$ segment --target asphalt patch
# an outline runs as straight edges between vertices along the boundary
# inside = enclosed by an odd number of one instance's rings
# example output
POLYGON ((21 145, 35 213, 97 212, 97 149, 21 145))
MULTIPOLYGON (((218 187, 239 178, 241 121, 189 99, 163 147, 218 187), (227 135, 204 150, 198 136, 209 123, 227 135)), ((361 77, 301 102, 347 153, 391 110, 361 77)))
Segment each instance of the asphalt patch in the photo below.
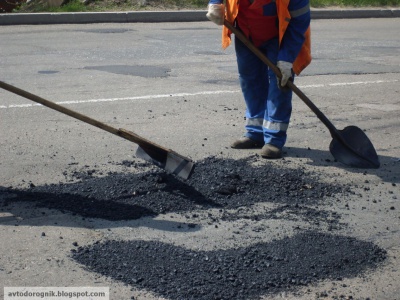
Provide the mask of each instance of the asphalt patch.
POLYGON ((120 28, 102 28, 98 29, 95 29, 79 30, 80 32, 91 33, 108 34, 114 34, 123 33, 127 32, 136 31, 136 30, 120 28))
POLYGON ((162 78, 170 76, 171 69, 166 67, 155 66, 135 65, 103 65, 99 66, 88 66, 83 68, 86 70, 94 70, 107 72, 120 75, 126 75, 137 76, 147 78, 162 78))
POLYGON ((227 55, 224 52, 220 51, 212 51, 208 50, 210 51, 196 51, 192 52, 195 54, 204 55, 227 55))
POLYGON ((59 71, 51 70, 41 70, 37 72, 40 74, 47 74, 49 75, 59 73, 59 71))
POLYGON ((267 243, 260 243, 244 248, 210 251, 195 251, 157 241, 109 241, 75 249, 71 252, 73 258, 90 270, 139 288, 148 290, 168 299, 257 299, 266 294, 273 294, 298 288, 323 279, 341 280, 345 277, 353 277, 377 267, 386 257, 386 252, 373 244, 352 238, 309 231, 267 243))
POLYGON ((84 217, 99 218, 110 220, 128 220, 168 213, 183 213, 195 210, 204 210, 215 208, 220 210, 219 218, 223 220, 235 220, 239 218, 257 219, 276 218, 285 212, 285 218, 301 218, 313 223, 326 222, 335 227, 339 222, 340 216, 332 212, 310 206, 324 203, 328 201, 338 201, 352 191, 348 186, 330 184, 320 181, 317 174, 312 174, 302 169, 287 169, 270 164, 256 165, 260 158, 255 156, 240 160, 226 159, 210 157, 196 163, 196 170, 190 179, 184 180, 164 172, 164 170, 140 163, 127 161, 120 163, 129 170, 125 172, 110 172, 104 175, 103 171, 87 167, 64 174, 73 183, 63 183, 38 186, 32 184, 28 189, 0 188, 0 193, 14 195, 14 197, 4 197, 3 205, 13 202, 22 201, 32 202, 39 206, 77 214, 84 217), (266 202, 276 204, 277 208, 272 211, 262 211, 252 210, 253 205, 266 202), (228 211, 241 207, 245 208, 239 212, 228 211))

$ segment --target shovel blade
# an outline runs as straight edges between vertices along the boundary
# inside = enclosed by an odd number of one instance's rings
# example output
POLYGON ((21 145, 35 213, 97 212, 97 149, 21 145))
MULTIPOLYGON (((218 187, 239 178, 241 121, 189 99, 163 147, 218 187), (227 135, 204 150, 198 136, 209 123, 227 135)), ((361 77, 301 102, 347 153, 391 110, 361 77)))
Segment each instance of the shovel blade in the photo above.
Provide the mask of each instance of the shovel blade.
POLYGON ((341 130, 337 130, 337 132, 340 137, 333 136, 333 139, 330 144, 330 151, 336 160, 348 166, 358 168, 379 168, 380 164, 379 159, 374 147, 369 139, 366 135, 363 130, 355 126, 349 126, 341 130))
POLYGON ((165 168, 165 170, 180 177, 184 179, 188 179, 191 176, 194 169, 194 164, 192 161, 184 159, 179 155, 173 152, 169 152, 167 156, 165 168))
POLYGON ((194 162, 172 151, 165 152, 165 154, 161 159, 160 156, 155 157, 150 151, 146 151, 143 147, 139 146, 136 152, 136 156, 152 163, 172 174, 174 174, 186 180, 192 175, 194 168, 194 162))

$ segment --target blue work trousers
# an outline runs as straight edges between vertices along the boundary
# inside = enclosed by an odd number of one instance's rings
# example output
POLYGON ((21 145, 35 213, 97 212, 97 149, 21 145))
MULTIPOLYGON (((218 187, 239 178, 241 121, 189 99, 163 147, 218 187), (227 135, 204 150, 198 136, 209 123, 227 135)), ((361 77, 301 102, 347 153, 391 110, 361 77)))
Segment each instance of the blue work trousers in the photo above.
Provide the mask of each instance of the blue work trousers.
MULTIPOLYGON (((279 89, 276 76, 272 70, 264 63, 244 44, 237 38, 235 38, 235 44, 240 84, 246 105, 246 111, 245 115, 246 119, 246 136, 256 141, 268 144, 272 144, 280 148, 284 146, 287 136, 287 131, 292 110, 292 90, 287 90, 279 89)), ((273 38, 265 43, 259 48, 268 58, 276 66, 279 48, 278 38, 273 38)))

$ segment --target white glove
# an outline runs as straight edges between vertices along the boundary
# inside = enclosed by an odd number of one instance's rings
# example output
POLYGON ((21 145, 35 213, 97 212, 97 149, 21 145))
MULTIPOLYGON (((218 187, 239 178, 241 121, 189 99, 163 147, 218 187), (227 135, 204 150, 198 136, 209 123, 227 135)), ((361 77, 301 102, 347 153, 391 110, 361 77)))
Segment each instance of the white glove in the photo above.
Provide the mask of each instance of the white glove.
POLYGON ((224 24, 225 10, 225 5, 223 4, 209 4, 208 7, 208 12, 206 15, 207 18, 211 21, 218 25, 222 25, 224 24))
POLYGON ((287 83, 287 82, 292 76, 292 68, 293 64, 285 61, 278 61, 277 63, 277 67, 278 67, 282 75, 280 82, 281 87, 284 87, 287 83))

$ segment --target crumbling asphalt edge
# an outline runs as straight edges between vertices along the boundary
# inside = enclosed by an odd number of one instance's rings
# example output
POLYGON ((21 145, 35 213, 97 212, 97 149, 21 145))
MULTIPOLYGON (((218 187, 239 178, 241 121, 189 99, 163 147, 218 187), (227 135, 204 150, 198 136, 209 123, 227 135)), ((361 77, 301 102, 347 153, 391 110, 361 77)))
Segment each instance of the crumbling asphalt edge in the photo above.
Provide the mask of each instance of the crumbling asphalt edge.
MULTIPOLYGON (((154 23, 161 22, 194 22, 207 21, 205 10, 182 10, 180 11, 139 11, 117 12, 84 12, 62 13, 16 13, 0 14, 0 25, 29 25, 52 24, 75 24, 98 23, 135 23, 139 22, 143 23, 148 22, 154 23)), ((395 18, 400 17, 400 9, 383 9, 312 9, 311 14, 312 19, 327 19, 372 18, 395 18)))

